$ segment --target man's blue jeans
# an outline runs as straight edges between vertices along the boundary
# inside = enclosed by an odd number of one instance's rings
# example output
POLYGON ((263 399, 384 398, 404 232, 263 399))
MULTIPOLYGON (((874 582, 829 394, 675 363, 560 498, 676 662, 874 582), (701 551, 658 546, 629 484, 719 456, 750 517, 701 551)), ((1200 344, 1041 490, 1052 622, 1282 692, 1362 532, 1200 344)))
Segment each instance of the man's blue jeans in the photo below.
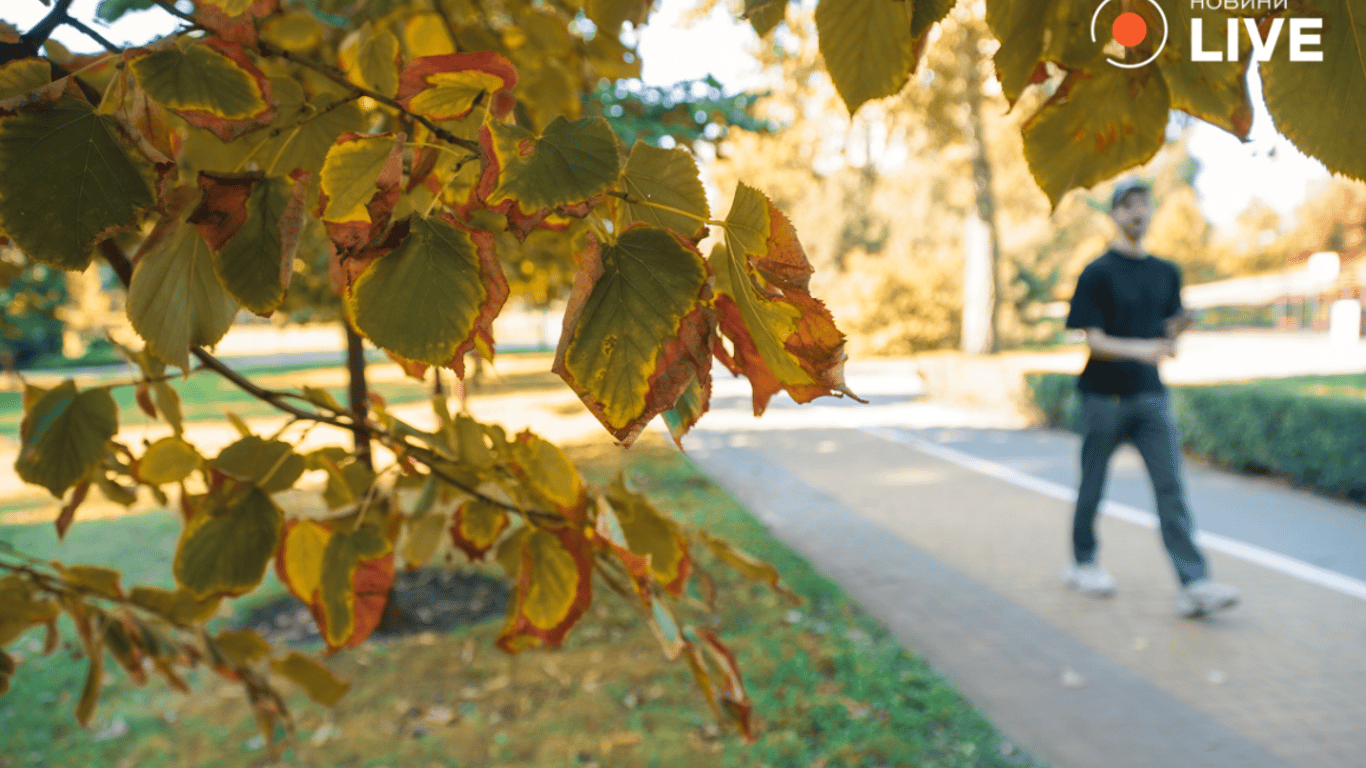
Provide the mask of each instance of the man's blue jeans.
POLYGON ((1179 581, 1183 586, 1207 575, 1207 564, 1193 541, 1193 525, 1185 503, 1180 474, 1181 449, 1167 394, 1156 392, 1125 397, 1082 393, 1083 421, 1083 440, 1081 452, 1081 479, 1075 511, 1073 530, 1074 562, 1085 564, 1093 562, 1097 551, 1095 520, 1106 482, 1110 460, 1115 450, 1126 440, 1133 443, 1143 458, 1152 484, 1163 542, 1173 562, 1179 581))

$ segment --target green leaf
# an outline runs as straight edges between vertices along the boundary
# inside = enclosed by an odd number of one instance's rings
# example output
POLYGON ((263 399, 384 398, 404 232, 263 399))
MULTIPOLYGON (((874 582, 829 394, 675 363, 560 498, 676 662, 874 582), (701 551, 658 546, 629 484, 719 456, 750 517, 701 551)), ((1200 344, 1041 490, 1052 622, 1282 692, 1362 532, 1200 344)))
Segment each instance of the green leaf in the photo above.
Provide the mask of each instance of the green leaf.
POLYGON ((911 34, 917 48, 923 46, 922 36, 926 34, 934 24, 945 18, 955 5, 958 0, 915 0, 911 3, 912 12, 911 34))
POLYGON ((290 444, 278 440, 268 441, 251 434, 223 448, 212 465, 220 471, 237 479, 253 483, 266 493, 273 493, 291 488, 306 469, 305 457, 295 452, 290 444))
POLYGON ((377 346, 407 359, 437 366, 451 365, 463 378, 463 356, 482 338, 492 347, 491 324, 508 296, 507 284, 493 251, 493 237, 483 232, 467 230, 452 219, 415 217, 409 221, 409 233, 395 250, 371 262, 358 277, 345 298, 357 328, 377 346))
POLYGON ((773 394, 785 389, 798 404, 827 394, 853 395, 843 381, 844 339, 824 305, 809 294, 808 285, 812 269, 790 222, 757 190, 740 183, 726 220, 724 244, 717 245, 710 258, 717 284, 716 304, 722 332, 733 342, 734 356, 722 358, 733 373, 743 373, 751 382, 755 415, 761 415, 773 394))
MULTIPOLYGON (((250 184, 250 194, 243 199, 239 194, 232 197, 231 204, 235 209, 230 218, 237 225, 234 231, 225 233, 227 240, 213 249, 214 270, 231 296, 244 307, 261 316, 268 316, 283 303, 293 270, 304 221, 304 197, 307 186, 307 175, 303 174, 292 181, 280 178, 261 179, 250 184)), ((214 195, 222 195, 223 186, 214 183, 211 177, 200 175, 201 185, 205 196, 200 208, 216 208, 214 195)))
POLYGON ((157 357, 184 370, 189 368, 189 347, 215 345, 227 332, 239 308, 221 284, 214 271, 211 251, 201 234, 179 214, 168 212, 140 247, 127 299, 127 315, 134 328, 157 357))
POLYGON ((317 703, 330 707, 335 706, 350 688, 350 683, 338 678, 326 667, 315 660, 296 651, 292 651, 283 659, 272 661, 271 666, 274 671, 288 678, 300 686, 317 703))
POLYGON ((375 32, 371 24, 367 23, 344 43, 340 52, 340 57, 348 79, 356 84, 377 92, 387 97, 394 97, 399 85, 399 42, 396 36, 387 30, 375 32))
POLYGON ((623 224, 639 221, 664 229, 671 230, 688 239, 696 241, 706 234, 704 220, 710 217, 706 196, 695 161, 690 153, 680 148, 662 149, 638 140, 632 149, 622 176, 622 189, 633 200, 646 201, 674 209, 670 211, 643 204, 624 203, 622 216, 623 224))
POLYGON ((489 124, 493 159, 497 166, 497 185, 485 198, 491 207, 507 201, 514 201, 527 211, 579 204, 610 189, 618 175, 621 165, 615 134, 605 119, 596 117, 570 122, 561 117, 551 122, 540 137, 518 126, 499 123, 489 124))
POLYGON ((1049 0, 1043 3, 1023 3, 1012 0, 987 0, 986 19, 992 32, 1000 43, 994 61, 1003 92, 1012 105, 1028 84, 1041 81, 1045 73, 1041 62, 1050 61, 1070 69, 1083 68, 1097 61, 1109 36, 1100 32, 1108 29, 1119 12, 1118 4, 1111 4, 1104 9, 1097 23, 1097 39, 1093 42, 1090 35, 1090 26, 1097 4, 1086 0, 1049 0))
POLYGON ((47 392, 26 411, 21 427, 21 447, 14 465, 17 474, 26 482, 46 487, 57 499, 103 457, 106 443, 118 432, 117 405, 107 389, 99 388, 79 392, 70 379, 47 392))
POLYGON ((237 596, 251 591, 258 586, 280 540, 284 515, 265 492, 256 486, 220 477, 210 493, 203 497, 182 532, 173 561, 173 573, 177 583, 201 600, 216 596, 237 596))
POLYGON ((903 0, 820 0, 815 17, 819 35, 819 47, 832 81, 852 115, 865 102, 897 93, 905 83, 914 64, 913 39, 911 35, 910 3, 903 0))
POLYGON ((179 626, 191 625, 211 618, 217 611, 220 600, 217 596, 201 600, 182 588, 171 590, 139 585, 130 590, 128 597, 130 603, 152 612, 179 626))
POLYGON ((747 19, 758 35, 763 38, 785 19, 788 0, 745 0, 743 17, 747 19))
POLYGON ((1072 71, 1049 100, 1023 127, 1025 155, 1034 178, 1056 208, 1065 193, 1074 188, 1091 186, 1150 159, 1164 143, 1170 100, 1166 84, 1156 66, 1132 71, 1106 65, 1089 74, 1072 71))
POLYGON ((136 226, 141 212, 154 203, 152 165, 140 156, 129 151, 113 118, 96 114, 88 103, 66 96, 48 108, 0 117, 0 225, 21 249, 33 259, 62 269, 83 270, 90 262, 95 244, 115 231, 136 226))
POLYGON ((151 99, 164 105, 193 125, 208 129, 226 142, 251 129, 269 123, 274 114, 270 82, 239 45, 211 37, 198 40, 184 35, 172 46, 133 58, 129 66, 139 84, 151 99))
POLYGON ((101 0, 94 14, 100 19, 106 22, 113 22, 130 12, 150 9, 152 5, 151 0, 101 0))
POLYGON ((219 651, 231 661, 238 665, 247 665, 259 659, 267 657, 271 651, 271 645, 252 629, 226 629, 220 631, 213 637, 213 641, 219 651))
POLYGON ((630 444, 653 417, 674 406, 691 379, 709 376, 715 319, 707 303, 711 291, 709 270, 700 252, 679 236, 645 224, 623 231, 618 242, 602 245, 594 238, 579 258, 580 268, 566 308, 565 325, 552 370, 564 379, 605 427, 623 444, 630 444))
POLYGON ((1359 0, 1315 1, 1306 3, 1296 16, 1323 18, 1320 43, 1311 49, 1323 52, 1323 61, 1290 62, 1289 28, 1296 18, 1286 19, 1281 42, 1274 50, 1271 60, 1259 64, 1266 104, 1278 130, 1306 154, 1319 160, 1331 171, 1366 181, 1366 166, 1357 132, 1346 127, 1361 125, 1366 116, 1366 5, 1359 0))

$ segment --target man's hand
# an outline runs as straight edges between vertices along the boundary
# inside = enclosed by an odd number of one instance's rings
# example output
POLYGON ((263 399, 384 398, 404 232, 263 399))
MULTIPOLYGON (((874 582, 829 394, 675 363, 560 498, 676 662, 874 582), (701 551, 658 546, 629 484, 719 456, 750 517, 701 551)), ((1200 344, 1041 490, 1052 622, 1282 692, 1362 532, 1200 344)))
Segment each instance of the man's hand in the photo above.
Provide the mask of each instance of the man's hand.
POLYGON ((1181 313, 1172 317, 1167 320, 1166 329, 1166 335, 1168 339, 1174 339, 1180 334, 1187 330, 1194 322, 1194 315, 1188 310, 1183 310, 1181 313))

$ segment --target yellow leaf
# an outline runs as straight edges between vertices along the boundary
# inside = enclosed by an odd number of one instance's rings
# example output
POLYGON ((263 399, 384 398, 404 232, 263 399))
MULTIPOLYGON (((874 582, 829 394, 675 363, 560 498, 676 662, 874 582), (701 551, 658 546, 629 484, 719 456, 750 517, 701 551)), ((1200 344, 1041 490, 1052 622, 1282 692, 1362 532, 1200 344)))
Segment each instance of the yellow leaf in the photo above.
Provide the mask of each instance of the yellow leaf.
POLYGON ((456 47, 445 21, 439 14, 432 12, 415 13, 404 22, 403 37, 410 59, 448 54, 456 52, 456 47))
POLYGON ((462 504, 457 510, 451 529, 453 542, 473 560, 482 559, 485 554, 494 544, 509 524, 509 516, 503 508, 481 499, 470 499, 462 504))
POLYGON ((372 223, 367 205, 375 195, 378 183, 392 172, 396 162, 400 162, 404 137, 391 134, 343 135, 328 152, 321 171, 321 188, 327 199, 322 218, 329 222, 344 223, 353 221, 372 223))
POLYGON ((134 465, 134 474, 141 482, 157 485, 180 482, 190 475, 201 464, 201 458, 196 449, 180 437, 170 436, 161 439, 151 444, 143 455, 134 465))
POLYGON ((38 58, 25 58, 16 60, 0 66, 0 101, 22 94, 51 83, 51 66, 48 62, 38 58))
POLYGON ((528 431, 518 434, 512 445, 511 467, 523 484, 538 499, 547 502, 557 510, 579 520, 582 520, 582 509, 586 499, 586 491, 577 470, 565 454, 555 445, 528 431))
POLYGON ((889 0, 820 0, 815 16, 819 35, 819 47, 832 81, 851 114, 867 101, 896 94, 905 83, 915 61, 910 18, 912 3, 889 0))
POLYGON ((309 520, 292 520, 286 530, 277 560, 277 570, 281 579, 296 597, 306 604, 312 604, 322 579, 323 558, 331 532, 327 527, 309 520))
POLYGON ((635 554, 649 557, 649 570, 665 590, 681 595, 692 565, 686 539, 676 522, 662 513, 643 495, 627 488, 624 473, 618 475, 612 483, 608 496, 630 551, 635 554))
POLYGON ((140 585, 132 587, 128 596, 129 602, 158 615, 177 625, 187 626, 206 620, 215 615, 221 600, 217 596, 202 600, 196 598, 188 591, 182 588, 172 590, 140 585))
POLYGON ((350 683, 335 677, 329 669, 313 659, 296 651, 291 651, 286 658, 273 661, 271 665, 273 670, 300 685, 313 700, 325 706, 334 706, 350 688, 350 683))
POLYGON ((301 11, 292 11, 282 15, 269 17, 262 26, 260 34, 268 42, 292 52, 300 52, 309 50, 315 47, 322 41, 324 32, 322 25, 312 14, 301 11))
POLYGON ((67 565, 55 561, 51 564, 62 576, 64 581, 70 586, 81 591, 116 600, 123 599, 123 594, 119 584, 121 576, 120 571, 107 567, 88 565, 67 565))
POLYGON ((217 647, 229 660, 238 665, 247 665, 270 654, 271 646, 252 629, 226 629, 217 633, 213 639, 217 647))

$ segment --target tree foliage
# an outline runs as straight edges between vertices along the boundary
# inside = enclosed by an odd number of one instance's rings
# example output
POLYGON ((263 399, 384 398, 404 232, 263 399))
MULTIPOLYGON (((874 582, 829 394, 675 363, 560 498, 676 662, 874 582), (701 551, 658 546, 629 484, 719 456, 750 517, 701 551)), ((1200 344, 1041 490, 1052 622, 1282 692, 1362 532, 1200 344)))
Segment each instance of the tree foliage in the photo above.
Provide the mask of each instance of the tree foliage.
MULTIPOLYGON (((334 704, 347 688, 314 659, 271 647, 249 631, 203 632, 220 602, 255 590, 269 567, 315 615, 330 653, 363 641, 376 626, 397 568, 422 566, 432 538, 447 535, 473 559, 494 557, 517 585, 499 646, 509 652, 559 645, 603 588, 637 605, 670 659, 685 659, 715 714, 749 733, 751 706, 732 652, 699 622, 692 545, 699 540, 742 573, 783 590, 773 569, 704 532, 689 533, 623 480, 591 488, 559 448, 530 432, 515 434, 450 411, 443 395, 433 395, 434 429, 407 424, 374 400, 372 415, 313 390, 266 391, 210 354, 241 308, 266 316, 285 308, 297 277, 335 293, 348 323, 419 379, 442 367, 463 376, 465 355, 494 356, 492 325, 510 294, 508 270, 525 272, 529 242, 574 253, 574 275, 554 370, 623 446, 661 414, 677 440, 707 411, 713 360, 751 381, 756 415, 782 390, 798 402, 850 393, 843 380, 844 338, 826 307, 808 291, 812 270, 794 225, 762 191, 740 181, 725 216, 712 212, 690 152, 622 141, 605 118, 584 114, 584 99, 639 65, 618 31, 647 21, 651 0, 387 0, 358 5, 340 0, 199 0, 187 12, 164 0, 106 0, 104 17, 146 9, 178 15, 187 27, 166 39, 122 51, 68 13, 71 0, 58 0, 40 25, 0 40, 0 230, 31 261, 81 271, 99 254, 128 287, 127 316, 146 346, 127 354, 139 367, 138 406, 168 422, 173 435, 140 448, 120 442, 111 385, 80 390, 73 382, 25 391, 18 474, 62 501, 57 531, 65 532, 93 485, 113 501, 132 503, 134 485, 181 509, 185 525, 171 565, 176 590, 124 585, 109 569, 0 557, 0 646, 64 613, 71 617, 91 664, 76 719, 88 723, 99 695, 106 651, 136 682, 151 668, 180 688, 179 667, 200 661, 244 686, 268 740, 290 717, 266 670, 297 682, 319 703, 334 704), (167 365, 189 374, 192 359, 297 420, 342 428, 361 441, 302 453, 283 434, 258 436, 238 420, 241 439, 210 457, 185 440, 167 365), (273 498, 313 469, 328 477, 314 516, 288 516, 273 498), (108 50, 92 57, 39 48, 59 24, 78 27, 108 50), (372 467, 369 441, 385 447, 390 463, 372 467)), ((1172 105, 1244 133, 1247 98, 1240 66, 1196 77, 1175 52, 1137 71, 1112 68, 1084 31, 1091 5, 1052 1, 1047 14, 1026 3, 987 2, 1001 88, 1012 101, 1035 85, 1048 92, 1022 131, 1026 157, 1050 200, 1144 161, 1157 149, 1172 105)), ((902 89, 952 0, 822 0, 815 13, 826 68, 849 111, 902 89)), ((1320 125, 1299 96, 1366 81, 1359 67, 1308 67, 1276 61, 1267 66, 1268 100, 1282 130, 1337 171, 1361 177, 1360 154, 1346 150, 1353 114, 1320 125)), ((1327 17, 1334 41, 1359 42, 1358 1, 1297 5, 1327 17)), ((746 0, 745 15, 762 35, 782 21, 783 2, 746 0)), ((16 670, 0 652, 0 689, 16 670)))

